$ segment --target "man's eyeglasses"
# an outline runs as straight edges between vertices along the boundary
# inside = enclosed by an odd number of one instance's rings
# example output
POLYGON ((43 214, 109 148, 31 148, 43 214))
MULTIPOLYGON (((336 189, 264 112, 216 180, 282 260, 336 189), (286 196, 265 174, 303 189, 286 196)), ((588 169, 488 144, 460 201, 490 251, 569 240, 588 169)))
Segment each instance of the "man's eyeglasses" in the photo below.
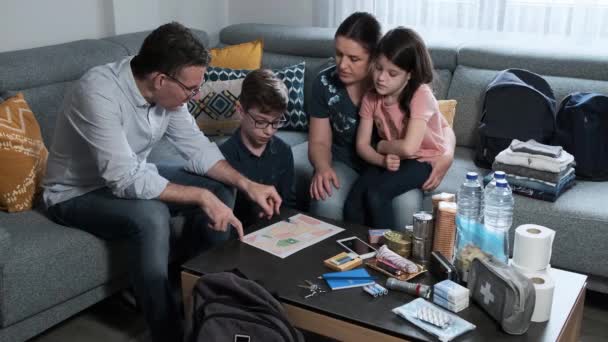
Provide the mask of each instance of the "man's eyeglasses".
POLYGON ((283 127, 287 121, 287 120, 283 115, 280 119, 270 122, 269 122, 265 120, 258 120, 252 116, 249 112, 244 112, 253 120, 255 128, 261 129, 265 129, 270 125, 271 125, 273 129, 277 129, 283 127))
POLYGON ((201 85, 193 89, 188 87, 176 78, 168 74, 165 74, 169 79, 175 82, 182 87, 182 88, 188 95, 188 99, 190 99, 194 97, 198 94, 199 94, 202 89, 204 85, 204 84, 201 85))

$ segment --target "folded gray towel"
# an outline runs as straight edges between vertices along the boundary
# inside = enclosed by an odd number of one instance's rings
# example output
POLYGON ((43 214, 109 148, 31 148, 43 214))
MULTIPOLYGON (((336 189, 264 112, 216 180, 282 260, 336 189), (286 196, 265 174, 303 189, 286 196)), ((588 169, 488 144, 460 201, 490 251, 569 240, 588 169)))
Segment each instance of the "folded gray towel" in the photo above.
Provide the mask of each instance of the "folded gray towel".
POLYGON ((561 146, 555 146, 543 144, 531 139, 525 142, 514 139, 510 146, 511 150, 515 152, 522 152, 531 154, 542 155, 554 158, 556 158, 560 156, 563 149, 561 146))
POLYGON ((518 175, 520 176, 532 178, 558 184, 561 180, 572 172, 573 167, 571 166, 562 171, 558 173, 555 173, 547 171, 538 170, 517 165, 510 165, 494 161, 492 168, 495 171, 503 171, 508 174, 518 175))

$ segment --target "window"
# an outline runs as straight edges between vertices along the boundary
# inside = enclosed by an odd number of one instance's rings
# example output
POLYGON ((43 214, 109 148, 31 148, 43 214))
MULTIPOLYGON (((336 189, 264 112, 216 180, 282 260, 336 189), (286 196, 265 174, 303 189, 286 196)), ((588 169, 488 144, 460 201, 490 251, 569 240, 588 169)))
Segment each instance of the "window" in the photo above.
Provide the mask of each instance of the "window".
POLYGON ((365 11, 375 14, 385 30, 399 25, 412 27, 426 35, 465 36, 499 39, 520 39, 539 40, 551 43, 562 43, 567 42, 571 44, 604 46, 608 41, 608 0, 453 0, 327 0, 320 0, 316 3, 320 26, 335 27, 349 14, 356 11, 365 11))

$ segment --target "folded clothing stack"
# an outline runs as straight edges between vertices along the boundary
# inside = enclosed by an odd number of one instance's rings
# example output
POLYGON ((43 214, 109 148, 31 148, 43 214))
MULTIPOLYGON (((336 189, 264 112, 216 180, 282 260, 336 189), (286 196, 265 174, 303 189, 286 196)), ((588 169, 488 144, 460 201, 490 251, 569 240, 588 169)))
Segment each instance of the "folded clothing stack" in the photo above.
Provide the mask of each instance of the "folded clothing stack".
MULTIPOLYGON (((534 140, 524 142, 514 139, 508 148, 498 154, 492 166, 493 171, 504 171, 507 175, 507 180, 514 193, 542 200, 553 202, 564 192, 575 184, 574 157, 559 146, 552 146, 539 143, 534 140)), ((483 179, 486 184, 492 180, 493 174, 489 174, 483 179)))
POLYGON ((434 285, 433 290, 433 302, 453 312, 458 312, 463 310, 469 306, 469 290, 466 288, 450 280, 444 280, 434 285))

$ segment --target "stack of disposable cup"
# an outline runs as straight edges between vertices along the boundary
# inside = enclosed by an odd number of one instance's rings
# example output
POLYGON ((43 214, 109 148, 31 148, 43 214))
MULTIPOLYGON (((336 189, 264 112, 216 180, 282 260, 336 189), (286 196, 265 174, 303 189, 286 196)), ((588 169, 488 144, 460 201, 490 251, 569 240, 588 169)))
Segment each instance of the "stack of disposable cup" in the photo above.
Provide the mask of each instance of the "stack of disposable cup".
POLYGON ((442 202, 444 201, 438 203, 437 215, 435 218, 435 228, 433 244, 433 251, 438 251, 451 261, 453 257, 456 235, 456 222, 455 222, 457 211, 457 204, 454 202, 442 202))
MULTIPOLYGON (((439 202, 456 202, 456 198, 455 194, 442 192, 443 193, 439 193, 432 196, 432 204, 433 210, 432 214, 434 218, 437 218, 437 214, 439 202)), ((435 227, 437 224, 437 220, 435 220, 435 227)))
POLYGON ((542 226, 531 224, 525 224, 516 228, 511 265, 527 277, 533 281, 536 294, 536 299, 534 311, 531 320, 534 322, 544 322, 549 320, 552 306, 555 283, 549 273, 552 248, 552 244, 555 236, 555 231, 542 226))

